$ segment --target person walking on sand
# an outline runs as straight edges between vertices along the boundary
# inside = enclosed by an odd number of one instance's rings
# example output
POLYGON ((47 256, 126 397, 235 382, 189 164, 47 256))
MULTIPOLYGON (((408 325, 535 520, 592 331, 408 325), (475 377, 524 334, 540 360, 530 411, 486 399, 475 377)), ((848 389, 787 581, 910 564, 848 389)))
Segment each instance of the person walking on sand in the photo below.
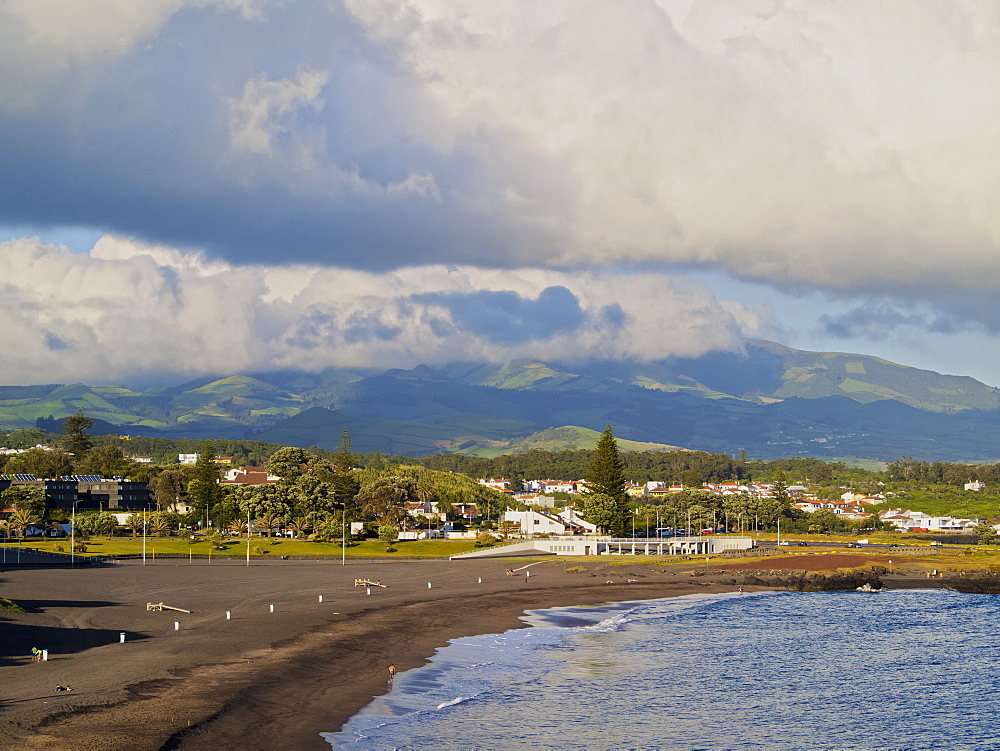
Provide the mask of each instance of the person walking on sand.
POLYGON ((390 680, 394 679, 396 672, 395 666, 391 663, 388 669, 389 679, 390 680))
POLYGON ((42 650, 38 649, 39 648, 33 646, 31 649, 32 660, 33 662, 37 661, 41 661, 42 657, 42 650))

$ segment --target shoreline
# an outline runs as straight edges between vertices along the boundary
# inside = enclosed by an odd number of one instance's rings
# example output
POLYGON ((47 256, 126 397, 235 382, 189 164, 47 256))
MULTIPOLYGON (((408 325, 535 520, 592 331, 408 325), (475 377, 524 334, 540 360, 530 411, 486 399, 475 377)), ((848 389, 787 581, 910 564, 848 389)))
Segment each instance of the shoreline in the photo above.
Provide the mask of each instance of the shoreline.
MULTIPOLYGON (((400 672, 422 665, 452 639, 529 626, 521 617, 528 610, 731 591, 734 585, 718 582, 740 572, 695 577, 642 563, 591 564, 597 572, 569 573, 558 559, 533 565, 531 578, 504 576, 508 561, 383 562, 378 564, 271 563, 245 569, 235 565, 148 567, 132 566, 110 567, 94 577, 73 577, 77 583, 86 579, 97 592, 115 579, 128 601, 78 600, 56 616, 75 629, 96 630, 106 638, 116 635, 101 625, 130 619, 137 640, 125 645, 104 643, 42 665, 0 663, 0 684, 5 685, 0 722, 0 747, 26 749, 187 749, 266 748, 329 749, 319 732, 335 732, 386 688, 386 667, 392 662, 400 672), (138 586, 159 587, 169 604, 198 602, 182 631, 172 632, 173 614, 146 612, 138 586), (369 595, 352 580, 369 577, 372 569, 389 587, 369 595), (48 684, 38 684, 38 674, 77 689, 72 695, 44 695, 48 684), (209 601, 232 605, 234 621, 223 621, 221 611, 201 613, 209 601), (273 615, 265 609, 269 600, 279 602, 273 615)), ((66 570, 4 572, 3 594, 18 601, 18 590, 58 581, 66 570)), ((15 618, 26 626, 40 614, 31 613, 15 618)), ((60 608, 35 606, 44 617, 60 608)))

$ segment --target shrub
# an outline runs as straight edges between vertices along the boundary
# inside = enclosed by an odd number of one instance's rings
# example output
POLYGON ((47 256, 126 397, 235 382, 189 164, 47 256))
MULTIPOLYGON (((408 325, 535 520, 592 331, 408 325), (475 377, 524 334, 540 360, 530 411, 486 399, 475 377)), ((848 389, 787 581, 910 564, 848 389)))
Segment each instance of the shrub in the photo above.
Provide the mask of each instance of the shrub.
POLYGON ((489 532, 484 530, 478 533, 475 539, 475 548, 481 548, 492 547, 496 542, 496 538, 489 532))

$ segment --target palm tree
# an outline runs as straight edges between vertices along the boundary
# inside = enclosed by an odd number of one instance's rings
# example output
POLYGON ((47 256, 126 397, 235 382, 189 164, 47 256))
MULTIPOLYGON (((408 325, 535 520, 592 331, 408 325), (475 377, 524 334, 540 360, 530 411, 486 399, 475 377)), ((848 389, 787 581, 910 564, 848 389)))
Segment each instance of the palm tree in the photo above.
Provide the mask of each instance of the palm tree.
POLYGON ((154 536, 161 537, 169 536, 169 534, 172 528, 168 521, 162 517, 154 517, 150 523, 149 530, 154 536))
POLYGON ((146 522, 142 516, 135 514, 133 514, 126 519, 126 525, 131 529, 133 538, 138 536, 139 533, 143 528, 146 522))
POLYGON ((228 528, 231 534, 235 536, 242 536, 247 530, 247 522, 241 519, 234 519, 229 523, 228 528))
POLYGON ((268 538, 273 536, 274 530, 280 526, 282 521, 282 517, 276 514, 268 512, 264 514, 254 521, 255 526, 262 529, 266 529, 268 538))
POLYGON ((312 523, 307 517, 297 517, 287 524, 287 528, 294 532, 296 537, 297 538, 314 528, 312 523))
POLYGON ((5 538, 10 536, 10 525, 8 519, 2 519, 0 522, 0 529, 3 533, 5 538))
POLYGON ((8 524, 10 529, 15 531, 20 530, 22 539, 26 536, 27 529, 30 527, 40 523, 39 517, 33 512, 27 509, 17 509, 12 513, 8 519, 8 524))
POLYGON ((513 521, 505 520, 498 525, 498 531, 505 540, 513 533, 516 528, 516 524, 513 521))

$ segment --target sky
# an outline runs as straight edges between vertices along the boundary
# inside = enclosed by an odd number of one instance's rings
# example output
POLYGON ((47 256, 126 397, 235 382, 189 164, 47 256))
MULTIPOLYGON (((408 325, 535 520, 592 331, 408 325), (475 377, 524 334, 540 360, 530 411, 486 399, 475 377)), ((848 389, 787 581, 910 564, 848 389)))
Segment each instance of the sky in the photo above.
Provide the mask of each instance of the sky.
POLYGON ((1000 385, 1000 367, 991 356, 1000 332, 1000 88, 1000 4, 967 0, 230 0, 0 0, 0 314, 0 383, 111 382, 166 376, 338 367, 408 367, 457 361, 656 359, 740 349, 749 337, 775 340, 800 349, 856 352, 1000 385))

